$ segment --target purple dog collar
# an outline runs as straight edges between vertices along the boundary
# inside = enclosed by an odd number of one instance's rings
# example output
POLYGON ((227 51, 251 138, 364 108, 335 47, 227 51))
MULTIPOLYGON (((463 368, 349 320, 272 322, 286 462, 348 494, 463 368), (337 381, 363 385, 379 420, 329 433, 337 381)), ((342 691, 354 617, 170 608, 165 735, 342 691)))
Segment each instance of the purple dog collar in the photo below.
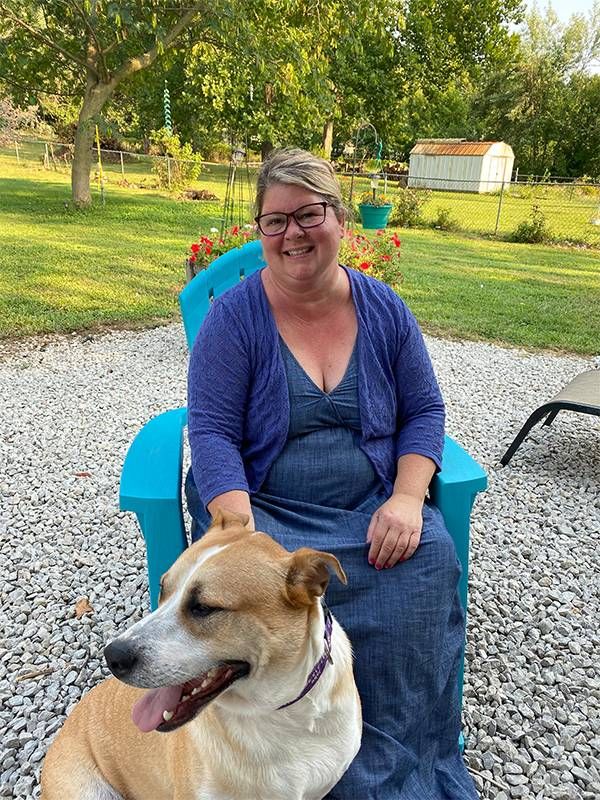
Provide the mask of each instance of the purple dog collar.
POLYGON ((324 632, 324 652, 322 656, 316 664, 309 675, 305 686, 301 693, 293 700, 279 707, 277 710, 281 710, 290 706, 302 699, 313 687, 317 682, 325 670, 327 663, 333 664, 331 653, 331 643, 333 620, 331 613, 327 606, 323 602, 325 627, 324 632))

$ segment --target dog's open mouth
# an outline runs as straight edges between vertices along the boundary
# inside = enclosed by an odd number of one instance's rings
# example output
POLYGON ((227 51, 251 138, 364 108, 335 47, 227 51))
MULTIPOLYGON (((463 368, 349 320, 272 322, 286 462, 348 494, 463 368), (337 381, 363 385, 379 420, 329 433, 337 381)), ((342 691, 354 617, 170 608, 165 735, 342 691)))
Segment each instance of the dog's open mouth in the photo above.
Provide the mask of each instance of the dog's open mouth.
POLYGON ((212 668, 196 678, 181 685, 164 687, 148 690, 134 706, 132 712, 132 718, 137 727, 144 732, 154 731, 169 732, 190 721, 210 702, 236 681, 250 672, 249 664, 245 662, 231 661, 212 668))

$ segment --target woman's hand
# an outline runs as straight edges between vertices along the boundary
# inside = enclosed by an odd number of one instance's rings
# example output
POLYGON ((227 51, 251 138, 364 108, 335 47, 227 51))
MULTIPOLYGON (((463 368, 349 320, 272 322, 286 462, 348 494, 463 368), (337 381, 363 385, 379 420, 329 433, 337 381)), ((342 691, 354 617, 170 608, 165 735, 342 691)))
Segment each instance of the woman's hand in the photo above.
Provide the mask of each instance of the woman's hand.
POLYGON ((368 557, 370 563, 378 569, 395 566, 398 562, 406 560, 413 555, 419 543, 422 529, 422 513, 423 501, 412 495, 399 492, 393 494, 373 515, 367 533, 367 541, 370 545, 368 557))

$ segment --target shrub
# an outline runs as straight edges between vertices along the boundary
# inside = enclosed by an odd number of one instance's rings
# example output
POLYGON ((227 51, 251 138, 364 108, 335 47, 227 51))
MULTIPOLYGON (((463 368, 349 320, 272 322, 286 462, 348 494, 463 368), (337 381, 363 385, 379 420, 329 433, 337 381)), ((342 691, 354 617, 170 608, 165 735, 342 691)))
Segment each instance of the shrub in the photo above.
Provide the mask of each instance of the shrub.
POLYGON ((393 208, 388 224, 405 227, 413 227, 424 224, 422 213, 423 207, 430 197, 431 193, 427 190, 419 190, 408 188, 398 189, 393 208))
POLYGON ((524 243, 544 243, 552 240, 552 236, 546 221, 546 217, 538 205, 533 205, 531 213, 528 219, 521 222, 513 232, 510 237, 512 241, 524 243))
POLYGON ((431 224, 434 229, 449 231, 454 231, 459 229, 459 223, 452 215, 449 209, 441 207, 437 207, 437 214, 431 224))
POLYGON ((158 131, 151 131, 151 140, 155 154, 158 152, 169 158, 153 158, 152 170, 157 175, 161 188, 168 188, 172 191, 180 191, 199 176, 202 168, 202 157, 193 151, 191 144, 187 143, 181 144, 178 136, 164 128, 158 131))

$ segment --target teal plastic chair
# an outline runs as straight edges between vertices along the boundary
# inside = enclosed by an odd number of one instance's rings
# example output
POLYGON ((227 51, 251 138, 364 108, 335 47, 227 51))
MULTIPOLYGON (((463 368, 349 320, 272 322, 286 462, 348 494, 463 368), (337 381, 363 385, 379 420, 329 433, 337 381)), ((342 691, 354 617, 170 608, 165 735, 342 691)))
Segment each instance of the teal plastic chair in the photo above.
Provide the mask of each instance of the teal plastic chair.
MULTIPOLYGON (((161 577, 188 545, 182 507, 182 469, 183 435, 187 420, 186 408, 179 408, 157 415, 143 427, 130 446, 123 467, 120 486, 120 509, 136 513, 146 544, 151 609, 157 608, 161 577)), ((466 611, 467 598, 470 514, 476 495, 487 487, 487 474, 454 440, 447 436, 443 454, 443 468, 433 479, 430 486, 431 498, 443 515, 447 528, 453 539, 462 568, 459 595, 466 611)), ((265 266, 260 241, 252 241, 217 258, 207 270, 200 272, 183 290, 179 297, 187 343, 190 349, 213 299, 255 271, 265 266)))

